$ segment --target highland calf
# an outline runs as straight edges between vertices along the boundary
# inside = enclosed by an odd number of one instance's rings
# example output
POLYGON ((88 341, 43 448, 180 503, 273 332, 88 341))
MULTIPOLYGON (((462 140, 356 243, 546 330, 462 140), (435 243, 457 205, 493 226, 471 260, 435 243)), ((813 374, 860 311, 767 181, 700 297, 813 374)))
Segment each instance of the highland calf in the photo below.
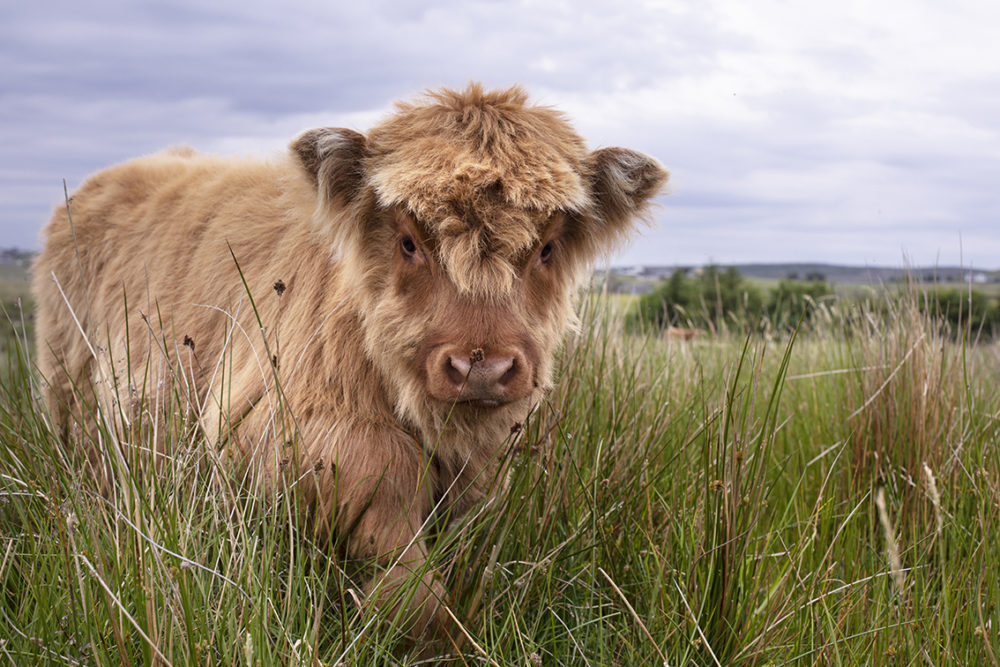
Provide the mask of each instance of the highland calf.
MULTIPOLYGON (((463 91, 442 90, 397 106, 395 113, 365 134, 338 128, 311 129, 292 141, 288 157, 271 161, 230 160, 177 149, 115 166, 88 179, 45 229, 45 247, 34 266, 38 366, 50 389, 47 398, 53 418, 67 429, 88 409, 108 409, 139 382, 155 388, 182 376, 192 396, 190 407, 209 440, 253 463, 271 481, 289 467, 307 478, 310 506, 335 531, 345 531, 351 555, 379 560, 388 567, 384 591, 422 568, 427 549, 419 531, 432 510, 456 518, 489 492, 503 444, 552 383, 554 351, 573 320, 571 297, 595 256, 628 235, 668 177, 661 165, 646 155, 617 147, 590 151, 557 110, 529 104, 521 88, 490 92, 474 84, 463 91)), ((438 618, 445 591, 429 573, 409 608, 422 626, 438 618)))

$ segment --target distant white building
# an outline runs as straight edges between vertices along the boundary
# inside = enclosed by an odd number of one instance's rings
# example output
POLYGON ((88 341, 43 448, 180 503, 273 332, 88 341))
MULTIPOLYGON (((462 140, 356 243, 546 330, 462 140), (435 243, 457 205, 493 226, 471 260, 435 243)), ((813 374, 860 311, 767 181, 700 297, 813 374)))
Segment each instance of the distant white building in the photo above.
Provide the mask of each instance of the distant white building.
POLYGON ((636 265, 631 267, 622 269, 621 272, 622 274, 627 276, 638 277, 643 275, 645 267, 641 265, 636 265))

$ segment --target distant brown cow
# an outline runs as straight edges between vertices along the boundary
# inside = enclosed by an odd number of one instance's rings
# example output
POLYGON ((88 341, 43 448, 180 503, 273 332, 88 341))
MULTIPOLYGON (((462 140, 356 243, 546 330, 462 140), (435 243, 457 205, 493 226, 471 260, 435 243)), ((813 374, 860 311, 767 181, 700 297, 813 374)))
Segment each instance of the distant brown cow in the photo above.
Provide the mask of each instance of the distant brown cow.
POLYGON ((698 329, 686 328, 682 328, 671 326, 666 330, 667 339, 686 342, 694 341, 703 332, 698 329))
MULTIPOLYGON (((182 376, 193 390, 193 407, 207 437, 253 461, 271 481, 289 462, 285 429, 294 429, 297 475, 308 470, 313 508, 343 532, 350 526, 349 553, 390 565, 384 589, 389 591, 425 561, 426 547, 418 532, 433 508, 459 516, 488 493, 503 442, 552 383, 553 353, 573 319, 571 296, 594 256, 627 235, 668 177, 658 161, 628 149, 606 148, 590 152, 559 111, 529 104, 521 88, 489 92, 474 84, 462 92, 443 90, 406 103, 366 135, 340 128, 311 129, 292 141, 289 156, 267 162, 200 156, 189 150, 171 151, 125 163, 92 176, 71 198, 70 215, 59 209, 45 231, 46 244, 34 267, 39 368, 49 384, 51 413, 63 426, 82 410, 75 386, 93 386, 102 406, 126 394, 120 387, 146 375, 148 387, 182 376), (278 416, 279 395, 292 419, 278 416)), ((444 590, 429 573, 412 607, 422 625, 437 617, 444 590)))

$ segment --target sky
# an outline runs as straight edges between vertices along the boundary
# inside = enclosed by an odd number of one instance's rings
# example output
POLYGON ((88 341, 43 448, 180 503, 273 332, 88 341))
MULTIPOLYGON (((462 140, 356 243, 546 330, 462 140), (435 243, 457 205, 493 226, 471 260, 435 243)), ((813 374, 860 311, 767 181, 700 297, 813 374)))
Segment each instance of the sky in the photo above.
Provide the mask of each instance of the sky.
POLYGON ((63 198, 63 179, 72 191, 88 174, 129 158, 185 143, 202 152, 274 156, 300 131, 316 126, 341 126, 363 131, 391 111, 393 102, 441 86, 462 87, 472 79, 494 88, 522 83, 535 102, 563 109, 591 148, 620 145, 652 154, 671 171, 671 183, 640 238, 611 258, 612 265, 774 262, 821 262, 858 265, 957 265, 1000 269, 1000 2, 918 0, 846 1, 731 0, 611 2, 600 0, 503 2, 491 0, 233 1, 42 0, 2 3, 0 20, 0 246, 39 247, 42 225, 63 198))

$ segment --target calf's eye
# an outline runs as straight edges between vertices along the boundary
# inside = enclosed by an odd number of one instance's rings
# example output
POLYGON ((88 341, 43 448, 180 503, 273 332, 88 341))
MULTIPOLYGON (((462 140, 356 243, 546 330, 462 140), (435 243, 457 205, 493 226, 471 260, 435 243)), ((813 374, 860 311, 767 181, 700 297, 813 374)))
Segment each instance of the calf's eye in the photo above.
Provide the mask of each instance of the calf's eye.
POLYGON ((540 253, 539 257, 542 263, 547 263, 550 259, 554 250, 554 243, 550 241, 543 246, 540 253))
POLYGON ((412 238, 408 236, 404 236, 400 241, 400 246, 404 255, 408 257, 411 257, 415 255, 417 251, 416 245, 412 238))

